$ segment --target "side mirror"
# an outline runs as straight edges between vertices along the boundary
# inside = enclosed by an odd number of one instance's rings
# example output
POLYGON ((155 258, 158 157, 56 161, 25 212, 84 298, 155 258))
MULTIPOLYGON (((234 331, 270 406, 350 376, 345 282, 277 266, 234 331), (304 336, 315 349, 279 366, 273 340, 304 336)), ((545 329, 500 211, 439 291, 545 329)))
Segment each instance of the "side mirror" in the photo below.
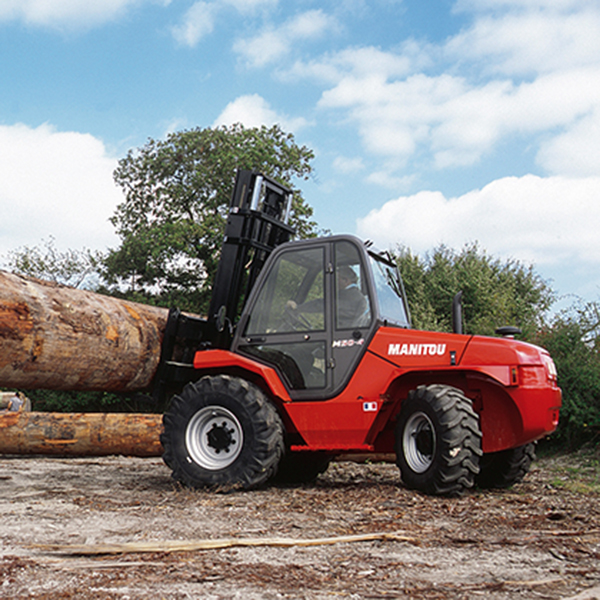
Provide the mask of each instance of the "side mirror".
POLYGON ((226 313, 226 306, 222 305, 215 316, 215 327, 220 334, 225 328, 226 320, 227 320, 226 313))

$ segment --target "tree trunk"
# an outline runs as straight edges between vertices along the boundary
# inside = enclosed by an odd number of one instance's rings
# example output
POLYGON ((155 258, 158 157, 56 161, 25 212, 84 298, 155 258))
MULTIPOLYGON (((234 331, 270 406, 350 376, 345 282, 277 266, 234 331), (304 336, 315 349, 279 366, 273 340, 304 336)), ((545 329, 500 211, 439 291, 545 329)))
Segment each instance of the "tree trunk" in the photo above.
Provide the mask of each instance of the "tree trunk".
POLYGON ((31 455, 93 456, 118 455, 146 457, 163 455, 159 438, 162 427, 162 415, 112 413, 108 414, 90 413, 46 413, 19 411, 0 414, 0 454, 31 455))
POLYGON ((166 309, 133 303, 94 293, 7 273, 0 271, 0 387, 16 389, 39 389, 132 392, 146 389, 150 384, 158 366, 161 345, 168 314, 166 309))

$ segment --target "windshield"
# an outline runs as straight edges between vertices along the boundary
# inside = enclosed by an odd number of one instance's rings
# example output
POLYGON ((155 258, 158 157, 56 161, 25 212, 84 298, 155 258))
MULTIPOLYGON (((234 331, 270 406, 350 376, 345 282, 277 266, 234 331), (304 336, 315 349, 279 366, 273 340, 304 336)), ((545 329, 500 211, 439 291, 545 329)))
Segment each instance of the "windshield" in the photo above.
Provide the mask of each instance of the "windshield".
POLYGON ((389 323, 398 325, 402 327, 410 327, 410 320, 407 307, 404 300, 403 285, 396 265, 390 259, 380 255, 369 252, 378 304, 381 318, 389 323))

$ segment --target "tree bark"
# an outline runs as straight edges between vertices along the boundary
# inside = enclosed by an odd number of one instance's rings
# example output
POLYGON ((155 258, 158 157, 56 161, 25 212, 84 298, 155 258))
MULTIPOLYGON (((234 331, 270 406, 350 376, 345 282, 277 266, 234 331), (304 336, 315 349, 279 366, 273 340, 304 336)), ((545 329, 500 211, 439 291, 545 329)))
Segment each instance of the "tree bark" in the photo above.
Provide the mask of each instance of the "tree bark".
POLYGON ((162 428, 162 415, 108 413, 47 413, 19 411, 0 414, 0 454, 29 455, 94 456, 117 455, 146 457, 163 455, 159 438, 162 428))
POLYGON ((130 392, 148 389, 158 365, 161 345, 168 314, 166 309, 128 302, 111 297, 0 271, 0 387, 16 389, 40 389, 130 392))

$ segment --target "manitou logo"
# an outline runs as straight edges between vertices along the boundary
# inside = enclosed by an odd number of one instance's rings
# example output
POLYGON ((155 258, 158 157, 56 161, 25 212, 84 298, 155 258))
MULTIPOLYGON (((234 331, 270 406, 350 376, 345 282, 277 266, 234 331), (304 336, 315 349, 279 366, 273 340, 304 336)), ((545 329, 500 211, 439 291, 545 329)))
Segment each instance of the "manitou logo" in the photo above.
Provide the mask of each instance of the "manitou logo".
POLYGON ((446 351, 446 344, 410 344, 406 343, 404 344, 389 344, 388 351, 388 355, 409 356, 443 356, 446 351))

